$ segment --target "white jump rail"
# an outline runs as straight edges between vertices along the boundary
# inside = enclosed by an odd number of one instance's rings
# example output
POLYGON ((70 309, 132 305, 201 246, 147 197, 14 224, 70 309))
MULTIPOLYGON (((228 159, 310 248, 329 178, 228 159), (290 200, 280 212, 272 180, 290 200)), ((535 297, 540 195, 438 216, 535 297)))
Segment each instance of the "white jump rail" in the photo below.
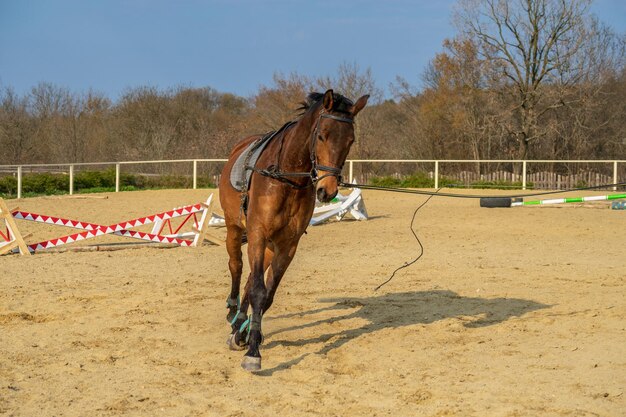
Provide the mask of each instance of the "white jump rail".
POLYGON ((313 216, 310 221, 310 225, 315 226, 323 223, 334 216, 337 220, 341 220, 348 212, 355 220, 367 220, 368 216, 361 193, 361 189, 356 188, 349 195, 345 195, 338 194, 336 198, 338 202, 327 204, 321 204, 315 207, 313 216))

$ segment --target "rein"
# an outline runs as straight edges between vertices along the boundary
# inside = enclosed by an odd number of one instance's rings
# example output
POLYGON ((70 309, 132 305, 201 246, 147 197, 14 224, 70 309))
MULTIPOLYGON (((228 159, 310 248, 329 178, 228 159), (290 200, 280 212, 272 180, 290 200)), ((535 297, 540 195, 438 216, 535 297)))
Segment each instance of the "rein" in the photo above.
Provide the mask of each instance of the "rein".
MULTIPOLYGON (((295 189, 304 189, 313 186, 325 177, 333 176, 337 178, 339 183, 342 183, 341 173, 343 167, 335 167, 322 165, 317 162, 317 156, 315 143, 319 130, 320 121, 323 117, 341 122, 353 124, 354 120, 350 118, 337 116, 327 113, 322 109, 316 122, 315 127, 311 135, 309 150, 312 167, 310 172, 281 172, 278 163, 267 168, 261 169, 251 166, 244 167, 259 174, 279 181, 287 184, 295 189), (312 182, 301 185, 289 179, 289 177, 302 178, 308 178, 312 182), (319 176, 318 171, 324 171, 328 173, 319 176)), ((280 140, 284 140, 284 132, 288 126, 296 123, 291 121, 281 129, 283 134, 280 140)), ((280 151, 277 159, 280 159, 280 151)))
MULTIPOLYGON (((348 183, 342 181, 337 185, 347 188, 357 188, 367 190, 384 191, 389 192, 413 194, 431 196, 438 195, 436 196, 444 197, 470 199, 477 199, 495 197, 491 195, 471 194, 450 193, 435 191, 427 191, 416 189, 411 189, 395 187, 374 186, 366 184, 348 183)), ((503 195, 497 197, 501 198, 513 198, 534 197, 548 195, 561 194, 569 192, 602 189, 612 187, 621 187, 626 186, 626 182, 620 182, 612 184, 604 184, 596 186, 581 187, 549 191, 539 191, 530 193, 503 195)))

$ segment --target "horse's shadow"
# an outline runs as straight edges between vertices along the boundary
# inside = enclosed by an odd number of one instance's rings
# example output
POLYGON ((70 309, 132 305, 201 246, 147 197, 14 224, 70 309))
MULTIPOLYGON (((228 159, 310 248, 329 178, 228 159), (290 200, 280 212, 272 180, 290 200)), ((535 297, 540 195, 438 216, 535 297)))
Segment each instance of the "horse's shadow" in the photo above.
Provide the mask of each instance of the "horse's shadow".
POLYGON ((318 309, 265 318, 271 320, 280 320, 298 317, 304 317, 323 313, 327 318, 312 321, 302 324, 280 328, 265 335, 268 341, 264 346, 266 350, 278 346, 303 346, 322 343, 334 339, 315 352, 309 352, 273 368, 258 372, 259 375, 269 376, 278 371, 288 369, 301 361, 310 354, 325 354, 362 335, 388 328, 396 328, 418 324, 428 324, 449 318, 461 318, 466 328, 478 328, 494 325, 529 312, 550 306, 530 300, 510 298, 488 298, 464 297, 446 289, 426 291, 395 293, 369 297, 347 297, 323 299, 319 302, 331 304, 318 309), (360 327, 298 340, 287 340, 276 337, 281 334, 350 319, 360 319, 368 321, 360 327))

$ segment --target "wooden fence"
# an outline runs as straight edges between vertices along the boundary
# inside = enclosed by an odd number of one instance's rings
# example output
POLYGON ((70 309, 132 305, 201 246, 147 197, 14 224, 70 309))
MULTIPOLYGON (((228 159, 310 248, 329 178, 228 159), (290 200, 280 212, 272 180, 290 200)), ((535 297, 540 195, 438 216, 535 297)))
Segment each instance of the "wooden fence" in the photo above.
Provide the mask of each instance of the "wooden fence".
MULTIPOLYGON (((567 175, 558 174, 553 172, 544 171, 540 172, 527 173, 526 178, 527 188, 544 189, 565 189, 594 186, 599 186, 613 183, 613 176, 590 171, 567 175)), ((498 171, 485 174, 479 174, 469 171, 462 171, 456 174, 447 175, 448 178, 457 180, 462 185, 468 187, 482 183, 493 183, 502 185, 509 184, 518 186, 522 184, 523 178, 521 174, 516 174, 512 172, 502 171, 498 171)), ((432 177, 433 173, 428 174, 432 177)))
MULTIPOLYGON (((510 183, 523 189, 529 188, 540 189, 560 189, 620 183, 626 182, 626 160, 425 160, 355 160, 346 160, 343 173, 346 179, 355 179, 357 183, 367 183, 370 177, 388 175, 401 177, 419 172, 426 172, 433 179, 434 187, 438 189, 441 179, 451 179, 464 186, 481 185, 476 183, 485 182, 510 183), (478 168, 473 171, 465 170, 471 166, 478 168), (495 170, 489 173, 489 166, 495 170), (564 171, 572 174, 559 174, 564 171)), ((69 176, 69 193, 74 194, 74 178, 75 170, 98 170, 115 169, 115 192, 120 190, 121 171, 127 172, 163 175, 172 174, 190 176, 192 188, 196 190, 198 174, 213 178, 216 182, 225 159, 186 159, 176 160, 131 161, 82 163, 18 165, 10 165, 0 166, 0 176, 7 175, 15 176, 17 181, 17 199, 22 197, 22 176, 28 172, 61 172, 69 176)), ((508 184, 498 184, 502 188, 508 184)), ((614 190, 618 187, 610 187, 614 190)))

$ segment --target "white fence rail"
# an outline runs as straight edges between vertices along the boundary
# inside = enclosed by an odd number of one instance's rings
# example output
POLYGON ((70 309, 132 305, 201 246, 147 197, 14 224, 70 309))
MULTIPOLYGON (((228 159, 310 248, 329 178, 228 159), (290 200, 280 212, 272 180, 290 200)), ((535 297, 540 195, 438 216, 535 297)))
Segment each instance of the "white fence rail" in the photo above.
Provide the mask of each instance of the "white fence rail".
MULTIPOLYGON (((443 166, 455 164, 466 164, 470 165, 483 164, 507 164, 516 167, 519 173, 514 177, 521 182, 522 189, 526 189, 530 176, 528 172, 529 167, 535 164, 574 164, 603 165, 611 171, 613 183, 618 183, 620 178, 618 168, 626 164, 626 160, 417 160, 398 160, 394 159, 382 160, 374 160, 355 159, 346 161, 349 180, 356 178, 355 165, 362 164, 423 164, 432 165, 431 175, 434 181, 434 188, 439 188, 439 184, 442 177, 440 173, 443 166)), ((74 175, 76 167, 115 167, 115 191, 119 193, 122 167, 129 165, 167 164, 190 164, 193 190, 197 188, 198 170, 198 163, 222 163, 228 161, 224 159, 183 159, 179 160, 128 161, 52 164, 8 165, 0 165, 0 173, 11 174, 17 177, 17 199, 22 197, 22 181, 25 170, 32 172, 52 172, 54 167, 69 175, 69 194, 74 194, 74 175)))

